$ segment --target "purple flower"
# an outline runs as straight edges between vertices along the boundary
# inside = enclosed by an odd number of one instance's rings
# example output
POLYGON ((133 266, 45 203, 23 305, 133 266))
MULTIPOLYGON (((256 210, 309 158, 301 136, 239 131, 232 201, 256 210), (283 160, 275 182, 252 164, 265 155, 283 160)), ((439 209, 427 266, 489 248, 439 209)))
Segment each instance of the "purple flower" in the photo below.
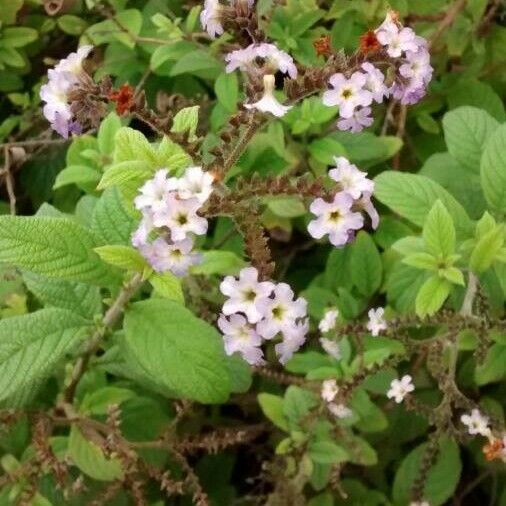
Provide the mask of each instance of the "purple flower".
POLYGON ((224 33, 224 29, 222 25, 222 11, 223 7, 218 0, 205 0, 204 4, 204 8, 201 13, 200 16, 201 25, 207 32, 211 38, 215 38, 217 35, 221 35, 224 33))
POLYGON ((308 319, 305 320, 294 325, 287 331, 285 329, 283 340, 275 345, 275 351, 281 364, 286 364, 292 357, 295 352, 299 350, 306 340, 306 335, 309 329, 308 319))
POLYGON ((366 82, 364 86, 365 89, 371 92, 374 101, 378 103, 383 102, 383 97, 388 97, 389 91, 388 87, 384 83, 385 78, 383 73, 373 65, 368 62, 364 62, 361 67, 366 73, 366 82))
POLYGON ((364 107, 355 110, 353 114, 350 118, 342 119, 338 120, 337 125, 340 130, 345 131, 349 131, 353 133, 357 133, 361 132, 364 128, 372 125, 374 120, 370 115, 372 110, 368 107, 364 107))

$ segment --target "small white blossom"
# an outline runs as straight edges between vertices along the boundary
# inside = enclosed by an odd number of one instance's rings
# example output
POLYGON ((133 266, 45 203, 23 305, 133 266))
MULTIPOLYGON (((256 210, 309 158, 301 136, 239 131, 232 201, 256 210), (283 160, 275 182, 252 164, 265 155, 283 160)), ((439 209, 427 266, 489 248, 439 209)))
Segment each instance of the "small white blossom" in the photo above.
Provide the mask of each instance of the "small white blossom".
POLYGON ((372 193, 374 190, 374 182, 367 178, 367 173, 359 170, 355 165, 350 163, 346 158, 341 157, 334 158, 336 164, 336 168, 330 170, 328 173, 330 177, 341 185, 341 189, 350 195, 355 200, 359 199, 364 192, 372 193))
POLYGON ((227 73, 231 73, 237 69, 239 69, 243 71, 247 71, 249 66, 252 64, 257 56, 256 53, 256 44, 251 45, 242 49, 232 51, 225 56, 225 61, 227 62, 226 69, 225 69, 227 73))
POLYGON ((334 200, 330 203, 321 198, 315 199, 310 206, 310 211, 318 218, 308 223, 308 230, 311 236, 317 239, 321 239, 324 235, 328 234, 331 244, 337 247, 345 245, 353 236, 354 231, 363 227, 363 219, 362 214, 350 211, 353 205, 353 198, 348 194, 344 192, 339 192, 334 196, 334 200))
POLYGON ((134 200, 134 204, 137 209, 142 211, 145 210, 150 212, 150 215, 154 215, 166 209, 169 194, 178 188, 178 180, 175 178, 168 178, 168 171, 165 169, 160 169, 155 173, 154 177, 146 182, 139 190, 140 194, 134 200))
POLYGON ((264 339, 272 339, 279 333, 288 334, 292 333, 297 319, 305 317, 307 309, 307 301, 303 298, 298 298, 294 300, 294 293, 288 284, 284 283, 279 283, 274 287, 274 298, 265 298, 259 301, 258 305, 264 318, 257 325, 257 330, 264 339))
POLYGON ((481 413, 478 409, 472 409, 471 414, 465 414, 461 416, 461 422, 467 426, 468 431, 470 435, 481 435, 487 437, 491 436, 491 431, 489 427, 489 418, 481 413))
POLYGON ((386 46, 388 55, 393 58, 397 58, 401 56, 403 52, 410 51, 415 51, 418 49, 419 45, 415 32, 410 28, 400 28, 390 24, 389 29, 377 31, 376 35, 379 42, 384 46, 386 46))
POLYGON ((356 108, 351 117, 347 118, 340 118, 337 123, 338 129, 342 131, 348 131, 352 133, 357 133, 361 132, 365 128, 370 126, 373 124, 374 120, 371 115, 371 108, 369 107, 356 108))
POLYGON ((371 92, 374 101, 378 103, 382 103, 384 98, 388 96, 389 92, 387 87, 384 82, 385 78, 384 74, 372 64, 368 62, 364 62, 361 66, 362 70, 366 73, 366 82, 364 86, 365 89, 371 92))
POLYGON ((368 215, 371 221, 371 225, 373 229, 377 229, 379 225, 379 214, 372 203, 371 199, 372 193, 368 192, 364 192, 361 198, 355 202, 355 206, 362 208, 368 215))
POLYGON ((323 319, 319 323, 319 330, 323 333, 328 332, 336 327, 337 319, 339 315, 339 311, 335 308, 331 308, 325 311, 323 319))
POLYGON ((332 402, 338 393, 339 388, 335 379, 328 379, 323 381, 321 389, 321 398, 327 402, 332 402))
POLYGON ((264 363, 263 357, 263 353, 260 347, 262 340, 255 330, 253 326, 249 324, 244 316, 237 314, 233 314, 228 319, 222 314, 218 320, 218 326, 223 333, 224 339, 225 351, 227 355, 231 355, 236 352, 240 354, 246 362, 252 365, 260 365, 264 363))
POLYGON ((214 177, 208 172, 203 171, 201 167, 195 166, 187 168, 183 177, 178 180, 178 196, 183 199, 196 198, 201 205, 206 202, 213 190, 214 177))
POLYGON ((277 117, 283 117, 293 106, 285 106, 276 99, 274 95, 275 79, 274 75, 269 74, 264 76, 263 80, 264 84, 264 94, 260 100, 251 104, 244 104, 245 109, 256 109, 262 112, 267 112, 272 114, 277 117))
POLYGON ((336 417, 340 419, 348 418, 349 417, 353 414, 352 410, 347 407, 343 404, 337 404, 332 402, 327 405, 328 410, 336 417))
POLYGON ((249 323, 256 323, 264 317, 263 311, 265 302, 271 294, 274 287, 273 283, 266 281, 258 282, 258 271, 253 267, 246 267, 241 270, 237 280, 232 276, 227 276, 220 285, 221 292, 229 298, 223 306, 223 311, 225 315, 231 315, 235 313, 242 312, 246 315, 249 323))
POLYGON ((368 315, 369 319, 366 327, 370 331, 373 336, 378 336, 382 330, 386 330, 388 327, 386 322, 384 319, 384 308, 380 307, 378 308, 369 310, 368 315))
POLYGON ((299 350, 302 345, 304 344, 309 327, 308 319, 296 324, 285 330, 283 340, 275 345, 275 351, 281 364, 284 365, 290 360, 295 352, 299 350))
POLYGON ((412 382, 412 377, 409 375, 404 375, 400 380, 396 379, 393 380, 390 385, 390 388, 387 393, 387 397, 391 399, 393 398, 396 403, 401 403, 404 399, 407 394, 415 390, 415 388, 412 382))
POLYGON ((324 351, 336 360, 341 360, 341 350, 339 345, 336 341, 326 338, 321 337, 319 341, 324 351))
POLYGON ((211 38, 215 38, 217 35, 221 35, 224 33, 224 29, 222 25, 222 11, 223 7, 218 0, 205 0, 204 4, 204 8, 201 13, 200 16, 201 25, 207 32, 211 38))
POLYGON ((371 92, 364 88, 368 79, 365 74, 361 72, 355 72, 349 79, 345 77, 343 73, 335 74, 330 78, 329 82, 333 89, 326 91, 323 96, 323 103, 327 106, 339 106, 339 113, 342 118, 352 118, 356 108, 360 106, 367 106, 371 104, 373 97, 371 92))
POLYGON ((262 43, 256 47, 255 52, 256 56, 263 58, 274 72, 278 70, 283 73, 287 74, 294 80, 297 76, 297 69, 291 56, 278 48, 274 44, 268 43, 262 43))

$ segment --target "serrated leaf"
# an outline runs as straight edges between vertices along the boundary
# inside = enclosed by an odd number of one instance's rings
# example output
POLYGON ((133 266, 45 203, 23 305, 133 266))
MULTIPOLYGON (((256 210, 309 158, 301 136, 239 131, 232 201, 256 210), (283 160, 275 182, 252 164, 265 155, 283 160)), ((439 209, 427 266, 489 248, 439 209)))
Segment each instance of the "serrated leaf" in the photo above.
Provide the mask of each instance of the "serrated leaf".
POLYGON ((111 112, 101 123, 97 137, 98 144, 100 151, 103 155, 110 155, 114 152, 115 144, 115 137, 121 126, 121 121, 119 117, 115 112, 111 112))
POLYGON ((12 264, 22 269, 38 274, 50 277, 93 283, 101 286, 110 282, 111 278, 107 269, 93 249, 96 245, 95 240, 91 233, 85 228, 73 221, 65 218, 0 216, 0 261, 12 264))
POLYGON ((99 199, 94 208, 91 227, 94 234, 97 238, 97 242, 102 245, 131 245, 131 236, 136 224, 134 220, 125 207, 119 191, 115 188, 108 188, 99 199))
POLYGON ((108 414, 108 408, 112 405, 120 405, 124 402, 136 396, 135 392, 129 389, 112 386, 107 386, 86 394, 79 408, 79 412, 83 414, 104 415, 108 414))
POLYGON ((101 246, 94 249, 103 261, 115 267, 131 271, 139 272, 143 272, 148 266, 147 262, 137 250, 129 246, 117 245, 104 245, 106 246, 101 246))
POLYGON ((283 401, 283 411, 292 429, 302 423, 304 417, 310 413, 311 409, 315 407, 319 402, 313 393, 309 391, 293 385, 290 385, 286 391, 283 401))
POLYGON ((493 133, 486 143, 481 161, 481 182, 485 197, 489 205, 498 212, 502 213, 506 213, 506 124, 503 124, 493 133))
POLYGON ((378 250, 370 235, 360 230, 351 248, 351 255, 350 264, 352 281, 362 295, 370 296, 380 287, 382 279, 382 261, 378 250))
POLYGON ((417 253, 411 253, 402 259, 403 263, 420 269, 433 270, 437 270, 437 259, 432 255, 428 253, 421 252, 417 253))
POLYGON ((193 141, 197 138, 195 134, 197 129, 198 124, 199 112, 200 106, 192 106, 180 110, 174 117, 171 132, 178 133, 188 133, 188 137, 190 141, 193 141))
POLYGON ((76 282, 53 279, 31 273, 25 272, 23 275, 23 279, 28 289, 46 306, 62 308, 72 311, 90 320, 96 315, 101 313, 102 307, 102 299, 100 295, 100 289, 96 286, 76 282))
POLYGON ((495 228, 484 234, 478 241, 471 254, 469 265, 472 270, 477 273, 483 272, 489 268, 497 258, 504 244, 504 232, 502 227, 495 227, 495 228))
POLYGON ((485 111, 475 107, 463 106, 446 113, 443 119, 443 125, 445 138, 449 153, 465 168, 473 173, 478 174, 480 169, 480 162, 483 148, 490 135, 496 130, 499 125, 497 121, 485 111))
POLYGON ((62 170, 57 176, 52 189, 57 189, 70 184, 75 184, 79 186, 86 185, 95 186, 100 181, 101 175, 97 170, 87 166, 73 165, 74 166, 69 166, 62 170))
POLYGON ((440 309, 449 295, 451 284, 449 281, 438 276, 432 276, 424 282, 417 294, 416 301, 416 312, 418 316, 422 317, 432 315, 440 309))
POLYGON ((53 372, 62 359, 82 341, 90 330, 89 322, 80 316, 64 309, 48 308, 29 314, 7 318, 0 321, 0 402, 9 407, 17 407, 26 403, 36 392, 37 386, 53 372))
POLYGON ((450 214, 459 233, 468 234, 472 227, 471 221, 463 207, 442 187, 437 183, 426 177, 420 175, 403 173, 391 171, 385 171, 375 178, 376 187, 375 196, 378 200, 402 216, 418 226, 423 226, 429 212, 436 201, 440 200, 450 214))
POLYGON ((222 338, 215 328, 195 316, 181 304, 165 299, 153 299, 131 304, 125 315, 125 330, 124 351, 127 363, 131 362, 144 373, 149 380, 177 396, 205 403, 218 403, 226 400, 230 392, 230 381, 226 367, 226 360, 223 347, 222 338))
POLYGON ((456 238, 455 229, 452 218, 440 200, 437 200, 432 207, 426 218, 423 228, 423 237, 426 248, 431 254, 439 258, 445 259, 455 252, 456 238))
POLYGON ((121 162, 108 167, 98 185, 96 189, 103 190, 115 186, 119 189, 126 199, 131 200, 135 197, 140 187, 144 182, 152 176, 153 172, 145 161, 131 160, 121 162))
POLYGON ((114 161, 116 163, 135 160, 144 161, 154 165, 158 164, 154 149, 144 135, 140 132, 129 127, 121 127, 116 133, 115 138, 114 161))
POLYGON ((461 270, 455 267, 447 267, 447 268, 439 270, 439 275, 450 282, 461 286, 465 286, 464 276, 461 270))

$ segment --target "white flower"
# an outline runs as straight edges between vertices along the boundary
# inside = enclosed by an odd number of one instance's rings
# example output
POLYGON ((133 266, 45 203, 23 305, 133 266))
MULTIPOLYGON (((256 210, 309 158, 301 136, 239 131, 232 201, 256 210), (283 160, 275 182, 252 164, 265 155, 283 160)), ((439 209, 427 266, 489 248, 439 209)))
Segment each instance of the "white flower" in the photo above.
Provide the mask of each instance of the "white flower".
POLYGON ((391 382, 390 387, 387 393, 387 397, 391 399, 393 398, 396 403, 401 403, 404 399, 407 394, 415 390, 415 388, 412 382, 412 377, 409 375, 404 375, 401 380, 395 379, 391 382))
POLYGON ((167 201, 166 206, 162 209, 153 213, 153 222, 156 227, 166 227, 170 229, 172 241, 180 241, 186 238, 189 233, 193 233, 197 235, 204 235, 207 231, 208 223, 206 219, 196 215, 201 205, 197 198, 193 198, 184 200, 178 198, 174 193, 170 193, 167 197, 167 201))
POLYGON ((328 332, 336 327, 336 322, 339 315, 339 311, 335 308, 330 308, 324 313, 324 317, 319 323, 319 330, 323 333, 328 332))
POLYGON ((433 69, 430 63, 430 55, 427 49, 421 48, 417 52, 410 51, 406 53, 406 61, 399 69, 399 73, 405 78, 411 80, 412 86, 414 82, 419 85, 427 85, 430 81, 432 77, 433 69))
POLYGON ((201 167, 195 166, 187 168, 183 177, 178 180, 178 193, 180 198, 184 199, 195 198, 202 204, 206 202, 213 190, 214 177, 208 172, 204 172, 201 167))
POLYGON ((373 97, 371 92, 364 88, 367 78, 365 74, 360 72, 356 72, 348 79, 341 73, 332 75, 329 81, 333 89, 326 91, 323 96, 323 103, 327 106, 339 106, 339 113, 342 118, 351 118, 356 108, 360 106, 367 106, 371 104, 373 97))
POLYGON ((256 44, 252 44, 245 48, 233 51, 229 53, 225 56, 225 61, 227 62, 226 69, 225 69, 227 73, 231 73, 237 69, 244 71, 248 70, 248 68, 254 61, 257 56, 256 51, 256 44))
POLYGON ((258 57, 263 58, 270 67, 273 72, 278 70, 288 75, 294 80, 297 76, 297 69, 291 56, 278 48, 273 44, 267 43, 263 43, 255 47, 255 55, 258 57))
POLYGON ((296 351, 298 351, 305 341, 306 335, 309 329, 309 323, 307 319, 294 325, 285 331, 283 341, 275 345, 275 351, 281 364, 286 364, 291 358, 296 351))
POLYGON ((339 344, 335 341, 327 338, 320 338, 319 341, 324 351, 336 360, 340 360, 341 358, 341 352, 339 344))
POLYGON ((379 30, 376 34, 378 40, 382 45, 387 47, 387 54, 393 58, 397 58, 401 56, 403 52, 410 51, 417 51, 419 44, 415 32, 410 28, 401 28, 395 27, 391 26, 386 30, 379 30))
POLYGON ((365 89, 371 92, 374 101, 378 103, 383 102, 383 98, 388 96, 389 93, 388 88, 384 83, 385 77, 383 73, 373 65, 368 62, 364 62, 361 66, 362 70, 366 72, 366 82, 364 86, 365 89))
POLYGON ((349 417, 353 414, 352 410, 347 407, 343 404, 337 404, 332 402, 327 405, 327 407, 332 414, 336 417, 340 419, 348 418, 349 417))
POLYGON ((339 388, 335 379, 328 379, 323 381, 321 389, 321 398, 327 402, 332 402, 338 393, 339 388))
POLYGON ((279 333, 288 334, 292 333, 297 319, 305 317, 307 309, 307 303, 305 299, 301 298, 294 300, 294 293, 288 284, 284 283, 279 283, 274 288, 274 298, 263 298, 258 305, 262 314, 265 318, 257 323, 257 330, 262 337, 266 339, 272 339, 279 333))
POLYGON ((93 45, 85 45, 78 48, 77 52, 70 53, 65 59, 60 60, 58 64, 54 67, 56 72, 68 73, 72 74, 77 77, 83 72, 83 63, 93 49, 93 45))
POLYGON ((215 38, 216 36, 225 33, 222 24, 222 12, 223 6, 221 6, 218 0, 205 0, 204 4, 204 8, 200 15, 200 19, 202 26, 207 32, 211 38, 215 38))
POLYGON ((370 309, 368 313, 369 320, 366 326, 366 328, 370 331, 373 336, 378 336, 382 330, 386 330, 388 326, 384 318, 384 308, 380 307, 375 309, 370 309))
POLYGON ((355 110, 351 117, 347 118, 342 118, 338 120, 337 125, 338 129, 342 131, 348 131, 352 133, 358 133, 362 131, 365 127, 369 127, 373 124, 374 120, 371 115, 371 111, 370 107, 362 107, 355 110))
POLYGON ((477 409, 472 409, 471 414, 465 414, 461 416, 461 422, 467 426, 470 435, 476 435, 478 434, 487 437, 491 436, 491 431, 489 427, 489 418, 481 414, 481 412, 477 409))
POLYGON ((237 352, 251 365, 260 365, 264 363, 263 357, 263 353, 260 347, 262 340, 253 327, 249 324, 244 316, 236 314, 232 314, 228 320, 223 314, 218 320, 218 325, 223 334, 226 355, 231 355, 237 352))
POLYGON ((330 242, 337 247, 345 245, 353 236, 353 231, 360 229, 363 225, 363 218, 360 213, 352 212, 353 198, 348 194, 344 192, 339 192, 334 196, 334 200, 329 203, 321 198, 315 199, 310 206, 310 211, 318 218, 308 223, 308 230, 311 236, 317 239, 321 239, 324 235, 328 234, 330 242))
POLYGON ((48 83, 41 86, 40 91, 40 99, 46 103, 43 108, 43 113, 47 120, 52 123, 55 121, 56 114, 60 114, 65 120, 69 120, 73 117, 68 102, 68 93, 72 87, 69 81, 63 80, 60 84, 54 79, 50 79, 48 83))
POLYGON ((134 200, 134 204, 137 209, 142 211, 145 210, 149 211, 153 215, 165 210, 170 193, 177 189, 178 185, 178 180, 175 178, 169 178, 167 169, 160 169, 155 173, 154 177, 146 182, 139 190, 140 194, 134 200))
POLYGON ((264 84, 264 94, 260 100, 251 104, 244 104, 244 107, 248 109, 256 109, 262 112, 268 112, 277 117, 283 117, 291 108, 291 106, 285 106, 278 102, 274 95, 275 80, 274 75, 269 74, 264 76, 263 80, 264 84))
POLYGON ((355 202, 355 206, 362 208, 369 216, 371 221, 371 225, 373 229, 377 229, 379 225, 379 214, 372 203, 371 198, 372 193, 368 192, 364 192, 361 198, 355 202))
POLYGON ((329 176, 336 182, 340 183, 342 190, 349 194, 352 198, 356 200, 360 198, 363 192, 367 192, 372 193, 374 190, 374 182, 367 178, 367 173, 359 170, 355 165, 350 163, 346 158, 341 157, 334 158, 336 164, 336 168, 332 169, 328 172, 329 176))
POLYGON ((132 235, 132 245, 137 248, 139 248, 144 245, 148 244, 148 238, 153 229, 153 225, 151 217, 147 215, 144 215, 136 231, 132 235))
POLYGON ((229 298, 223 305, 223 314, 230 315, 240 312, 244 312, 250 323, 255 323, 263 318, 262 305, 272 292, 274 287, 273 283, 266 281, 258 282, 258 271, 253 267, 246 267, 241 270, 237 280, 232 276, 227 276, 220 285, 221 292, 229 298))

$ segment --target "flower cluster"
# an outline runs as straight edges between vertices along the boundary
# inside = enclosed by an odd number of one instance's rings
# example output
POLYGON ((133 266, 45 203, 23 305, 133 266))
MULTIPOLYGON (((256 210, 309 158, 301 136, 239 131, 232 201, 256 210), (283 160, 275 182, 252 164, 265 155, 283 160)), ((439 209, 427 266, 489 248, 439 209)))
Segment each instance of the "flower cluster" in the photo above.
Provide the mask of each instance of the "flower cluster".
MULTIPOLYGON (((326 333, 336 328, 337 320, 339 315, 339 311, 335 308, 329 308, 325 313, 323 318, 319 323, 318 327, 321 333, 326 333)), ((324 337, 320 337, 319 341, 324 351, 329 355, 336 360, 341 360, 341 352, 339 344, 334 340, 324 337)))
POLYGON ((50 123, 52 128, 63 137, 67 139, 70 134, 77 134, 81 133, 82 127, 74 118, 70 102, 69 95, 76 87, 80 82, 85 74, 82 64, 85 59, 93 49, 93 46, 86 45, 79 48, 77 52, 71 53, 64 59, 63 59, 52 69, 48 70, 48 83, 43 85, 40 90, 40 97, 45 103, 43 110, 43 114, 50 123))
POLYGON ((206 219, 198 215, 198 211, 207 200, 212 191, 213 177, 198 167, 189 167, 182 178, 168 177, 168 170, 162 169, 157 171, 153 178, 145 183, 140 189, 140 194, 134 199, 135 207, 141 211, 143 217, 138 228, 132 238, 132 243, 140 252, 156 272, 170 271, 177 276, 184 276, 187 272, 189 267, 199 261, 199 255, 193 253, 193 235, 204 235, 207 231, 208 224, 206 219))
POLYGON ((257 102, 243 104, 248 109, 256 109, 262 112, 268 112, 277 117, 282 117, 292 107, 283 105, 274 97, 275 83, 275 79, 274 74, 279 71, 287 75, 293 79, 297 77, 297 68, 291 56, 278 48, 273 43, 263 43, 259 44, 252 44, 245 48, 233 51, 225 56, 225 61, 227 61, 226 72, 230 73, 238 69, 248 73, 249 77, 253 79, 262 80, 263 84, 263 95, 257 102))
POLYGON ((261 346, 264 340, 273 340, 277 335, 282 335, 282 341, 275 345, 275 350, 280 362, 284 365, 303 344, 308 330, 307 309, 307 301, 302 298, 296 298, 291 288, 285 283, 276 283, 269 281, 259 281, 257 268, 247 267, 242 269, 237 280, 232 276, 227 276, 220 285, 221 292, 228 297, 223 306, 221 315, 218 321, 218 325, 224 336, 225 350, 228 355, 238 352, 249 364, 258 365, 264 363, 261 346))
POLYGON ((371 107, 373 103, 380 103, 391 95, 402 103, 407 105, 416 103, 425 95, 426 89, 431 79, 433 70, 430 64, 430 57, 425 39, 416 35, 412 29, 403 27, 393 15, 389 13, 380 27, 369 36, 375 38, 378 44, 389 58, 389 67, 395 69, 395 78, 392 84, 387 83, 386 74, 370 62, 363 62, 359 69, 350 74, 336 73, 329 78, 330 89, 323 94, 323 103, 328 107, 339 106, 339 118, 337 125, 340 130, 359 132, 372 125, 373 121, 371 107))
POLYGON ((328 234, 330 243, 337 247, 343 246, 353 239, 356 231, 364 227, 364 218, 360 211, 364 211, 369 215, 373 228, 377 228, 379 221, 379 216, 371 201, 371 196, 374 190, 374 182, 367 178, 367 174, 361 171, 344 157, 335 158, 336 168, 330 170, 328 174, 339 185, 340 191, 336 193, 330 202, 322 198, 315 199, 310 206, 310 211, 318 218, 308 223, 308 231, 313 238, 320 239, 328 234))
POLYGON ((485 437, 491 437, 491 430, 489 427, 489 418, 481 413, 478 409, 472 409, 471 414, 463 414, 460 419, 462 423, 466 426, 469 434, 472 435, 481 435, 485 437))
POLYGON ((335 379, 329 379, 324 381, 323 381, 321 389, 321 397, 326 403, 328 410, 337 418, 341 419, 350 417, 353 414, 351 410, 343 404, 334 402, 335 399, 339 392, 339 388, 335 379))
MULTIPOLYGON (((217 35, 222 35, 224 31, 223 23, 224 13, 226 6, 220 4, 219 0, 205 0, 203 9, 200 15, 201 26, 206 30, 210 37, 214 39, 217 35)), ((254 0, 230 0, 229 2, 232 7, 238 2, 251 9, 254 4, 254 0)))
POLYGON ((414 391, 415 388, 412 382, 412 377, 409 375, 404 375, 400 380, 396 379, 393 380, 390 385, 390 388, 387 393, 387 398, 394 399, 396 403, 401 403, 404 399, 410 392, 414 391))

